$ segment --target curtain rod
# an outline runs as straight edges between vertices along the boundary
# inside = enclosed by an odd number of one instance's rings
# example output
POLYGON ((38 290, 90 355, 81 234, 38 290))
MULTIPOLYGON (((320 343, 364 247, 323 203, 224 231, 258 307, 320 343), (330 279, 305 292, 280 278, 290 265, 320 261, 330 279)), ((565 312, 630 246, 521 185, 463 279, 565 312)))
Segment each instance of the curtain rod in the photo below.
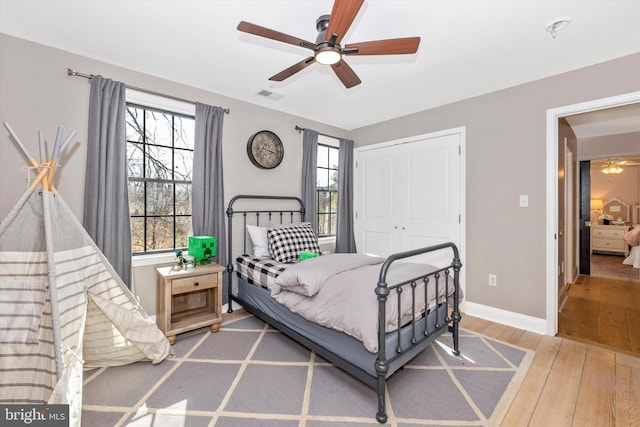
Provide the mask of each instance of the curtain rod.
MULTIPOLYGON (((128 85, 126 85, 127 88, 154 95, 160 96, 174 100, 191 104, 195 104, 195 102, 193 101, 153 91, 146 89, 128 85)), ((83 77, 90 80, 94 76, 88 74, 82 73, 75 71, 70 68, 69 67, 67 71, 69 76, 83 77)), ((229 114, 230 110, 227 108, 223 109, 224 113, 229 114)))
MULTIPOLYGON (((322 135, 330 138, 337 139, 339 140, 340 138, 335 136, 319 132, 315 131, 320 135, 322 135)), ((296 131, 301 132, 307 129, 305 128, 300 127, 297 125, 296 124, 295 129, 296 131)))

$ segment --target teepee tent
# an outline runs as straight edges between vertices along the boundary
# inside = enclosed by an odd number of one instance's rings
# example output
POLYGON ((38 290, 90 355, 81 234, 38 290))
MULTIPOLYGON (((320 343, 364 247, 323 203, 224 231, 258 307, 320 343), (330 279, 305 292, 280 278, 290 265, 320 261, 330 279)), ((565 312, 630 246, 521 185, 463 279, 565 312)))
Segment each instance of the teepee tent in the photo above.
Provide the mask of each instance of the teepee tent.
POLYGON ((81 418, 83 368, 114 366, 145 360, 159 363, 172 352, 168 341, 133 296, 52 185, 58 158, 75 133, 62 142, 62 127, 59 127, 51 159, 47 161, 43 137, 40 133, 40 165, 31 157, 8 123, 4 124, 16 144, 30 160, 31 165, 38 174, 27 190, 0 225, 0 403, 69 404, 70 426, 79 426, 81 418))

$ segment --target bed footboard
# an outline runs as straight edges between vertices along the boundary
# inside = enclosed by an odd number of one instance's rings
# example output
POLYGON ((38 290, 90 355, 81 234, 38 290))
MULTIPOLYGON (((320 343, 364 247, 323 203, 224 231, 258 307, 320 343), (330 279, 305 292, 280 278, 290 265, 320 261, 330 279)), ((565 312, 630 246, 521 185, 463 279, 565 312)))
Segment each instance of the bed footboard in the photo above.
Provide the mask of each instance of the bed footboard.
POLYGON ((460 354, 458 338, 459 324, 461 317, 459 310, 459 274, 462 266, 456 244, 449 242, 441 244, 391 255, 386 259, 381 268, 378 284, 375 290, 379 304, 378 315, 378 356, 376 360, 378 412, 375 417, 379 423, 386 423, 387 419, 385 394, 386 382, 387 377, 391 374, 390 367, 397 361, 403 364, 424 349, 438 336, 447 330, 452 331, 453 341, 453 351, 456 355, 460 354), (451 264, 425 275, 401 282, 391 284, 387 282, 387 275, 392 264, 397 261, 419 255, 449 249, 453 251, 453 259, 451 264), (385 334, 387 299, 392 292, 396 292, 399 308, 403 298, 411 298, 412 315, 409 343, 403 343, 401 329, 407 328, 400 323, 401 310, 398 311, 396 354, 392 357, 387 357, 385 334), (420 317, 416 310, 417 298, 423 298, 426 302, 429 286, 435 287, 435 295, 440 295, 440 287, 444 286, 444 295, 450 295, 442 304, 447 305, 447 299, 452 300, 452 309, 449 315, 448 310, 444 310, 442 319, 436 304, 435 314, 436 318, 434 329, 429 329, 429 322, 420 322, 416 319, 420 317), (424 295, 418 295, 417 288, 420 281, 424 283, 424 295), (452 285, 453 293, 449 291, 452 285))

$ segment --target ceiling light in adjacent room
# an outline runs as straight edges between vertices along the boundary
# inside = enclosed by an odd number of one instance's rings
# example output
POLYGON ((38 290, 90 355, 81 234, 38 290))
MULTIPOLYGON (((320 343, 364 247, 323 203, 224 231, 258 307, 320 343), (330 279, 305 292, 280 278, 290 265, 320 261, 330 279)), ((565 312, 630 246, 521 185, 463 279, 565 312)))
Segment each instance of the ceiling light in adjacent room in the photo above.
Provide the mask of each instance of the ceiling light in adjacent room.
POLYGON ((564 20, 559 20, 554 22, 546 27, 546 30, 551 34, 553 38, 556 38, 557 32, 566 27, 570 22, 570 20, 566 19, 562 19, 564 20))
POLYGON ((614 164, 610 164, 602 169, 603 174, 619 174, 623 172, 623 168, 614 164))

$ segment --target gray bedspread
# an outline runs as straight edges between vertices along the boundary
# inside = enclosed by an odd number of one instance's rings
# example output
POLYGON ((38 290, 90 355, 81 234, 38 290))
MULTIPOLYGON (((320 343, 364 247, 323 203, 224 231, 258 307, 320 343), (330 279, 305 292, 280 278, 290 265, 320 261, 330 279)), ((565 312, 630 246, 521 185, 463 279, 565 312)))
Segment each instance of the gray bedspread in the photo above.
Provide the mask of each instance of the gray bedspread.
MULTIPOLYGON (((330 254, 303 261, 289 268, 276 279, 276 283, 271 289, 272 294, 277 301, 303 317, 314 322, 343 332, 363 342, 365 348, 371 352, 376 352, 378 347, 378 303, 375 291, 384 259, 360 254, 330 254)), ((437 268, 424 264, 397 262, 392 264, 386 278, 389 286, 407 280, 422 276, 437 268)), ((387 300, 385 332, 393 330, 398 326, 398 305, 396 292, 392 291, 387 300)), ((402 298, 400 324, 411 321, 412 303, 410 288, 404 287, 402 298)), ((425 310, 424 293, 424 284, 421 279, 416 286, 416 318, 420 317, 425 310)), ((429 308, 435 307, 435 286, 430 283, 428 294, 429 308)), ((441 279, 438 302, 445 301, 445 282, 441 279)), ((449 286, 450 295, 454 290, 452 271, 449 286)))

